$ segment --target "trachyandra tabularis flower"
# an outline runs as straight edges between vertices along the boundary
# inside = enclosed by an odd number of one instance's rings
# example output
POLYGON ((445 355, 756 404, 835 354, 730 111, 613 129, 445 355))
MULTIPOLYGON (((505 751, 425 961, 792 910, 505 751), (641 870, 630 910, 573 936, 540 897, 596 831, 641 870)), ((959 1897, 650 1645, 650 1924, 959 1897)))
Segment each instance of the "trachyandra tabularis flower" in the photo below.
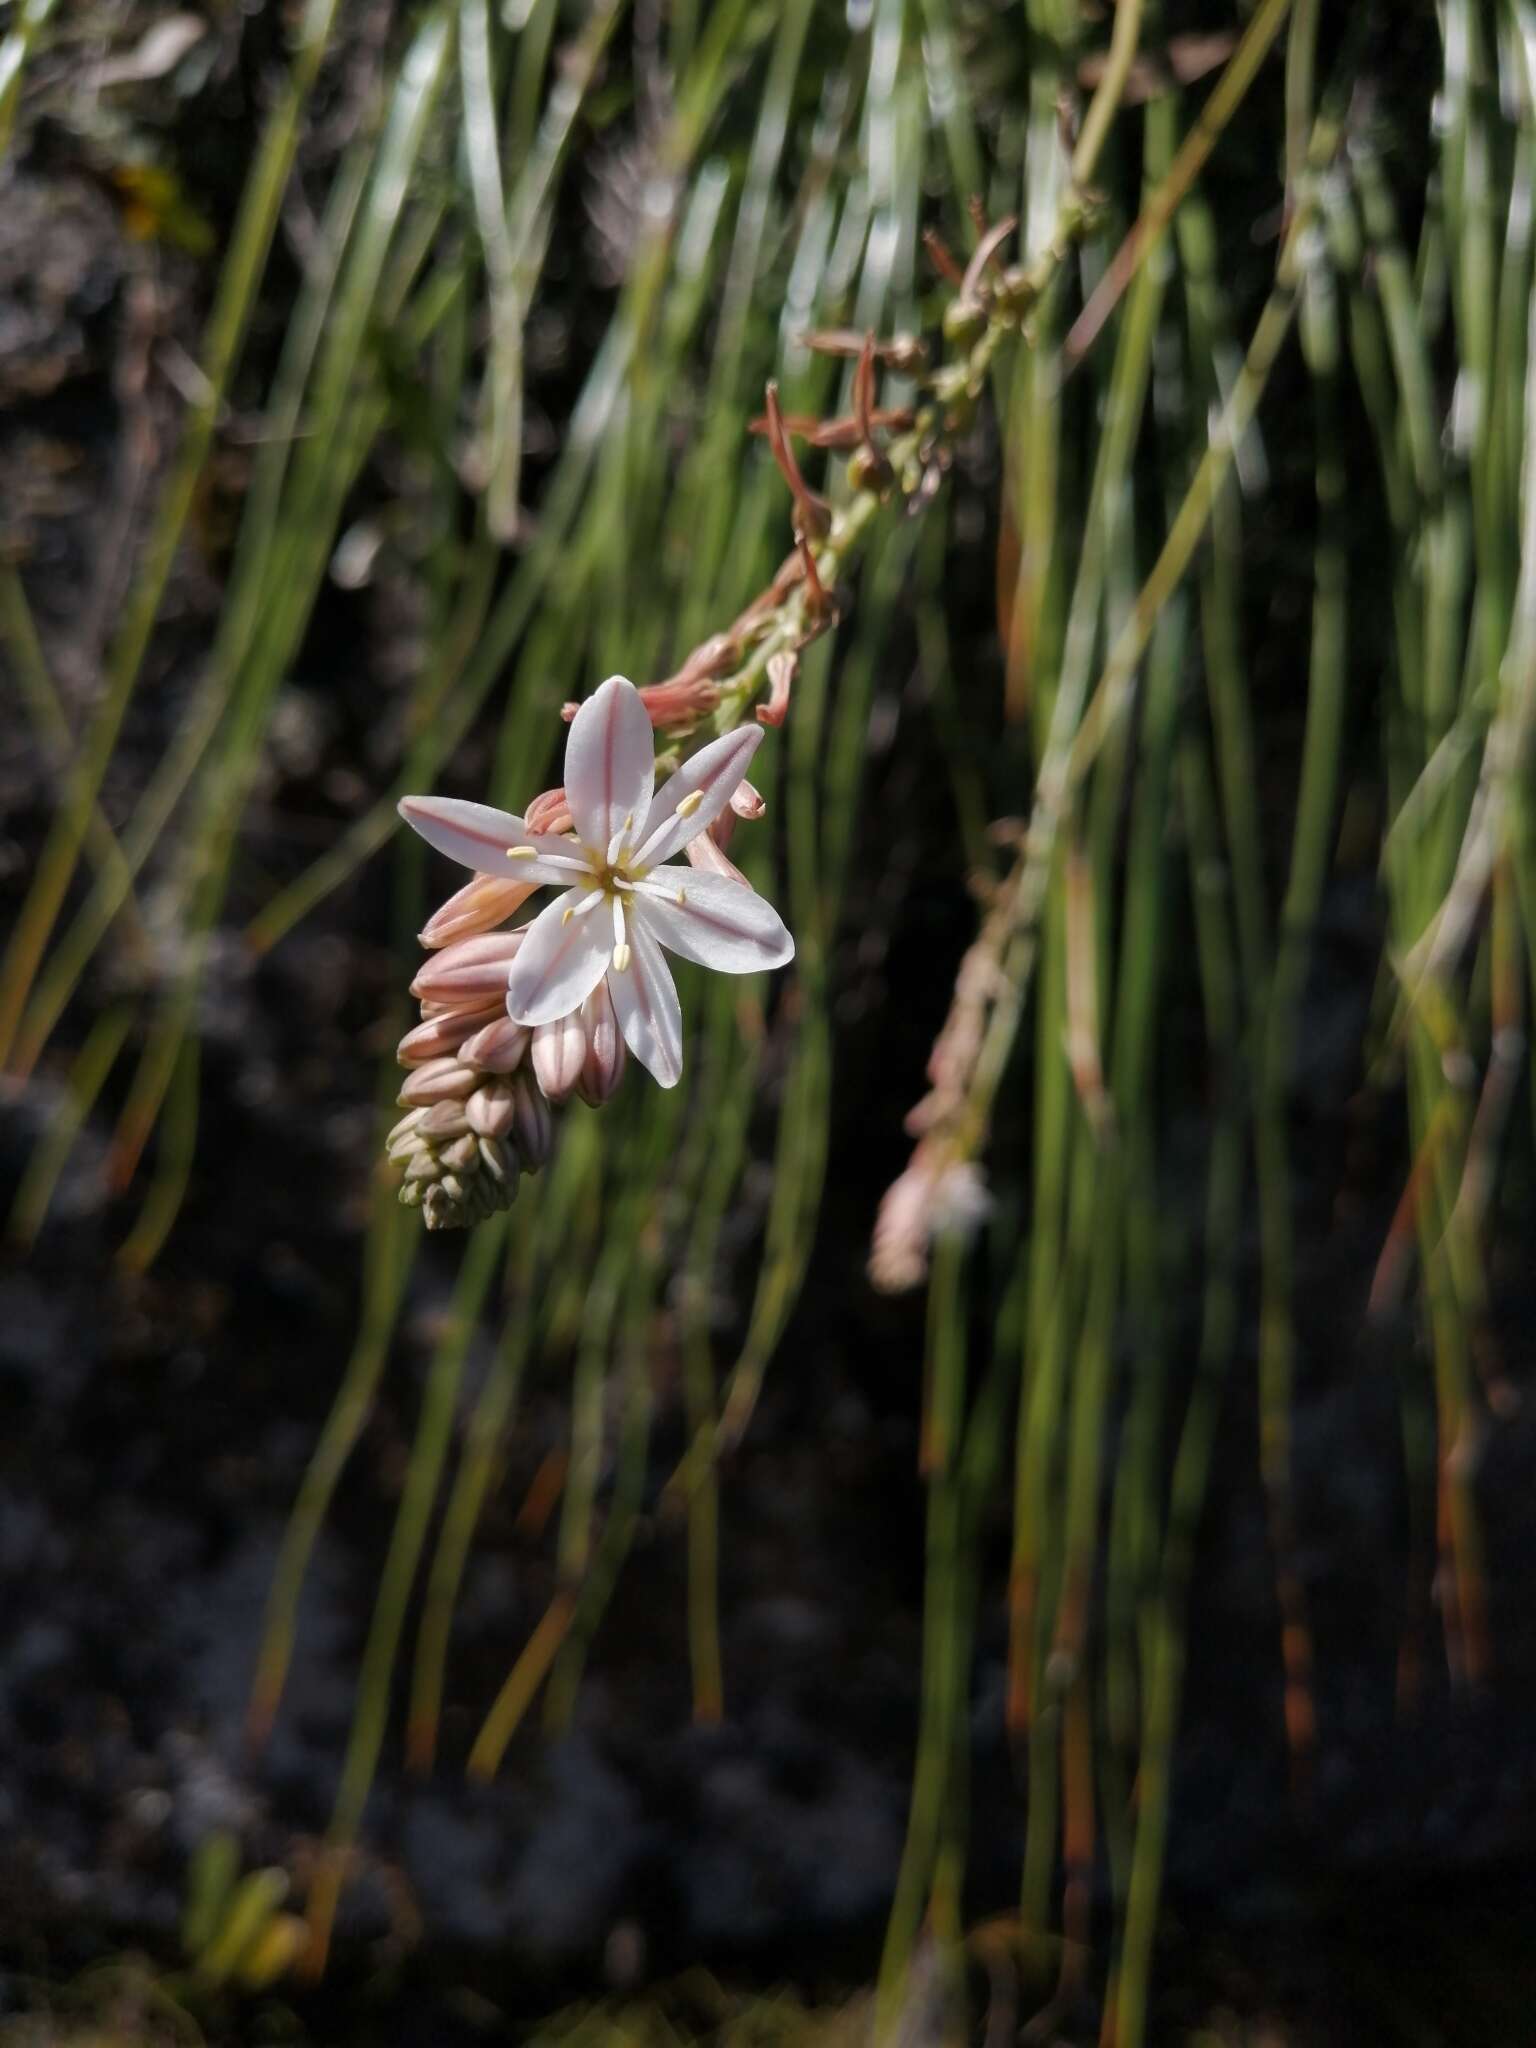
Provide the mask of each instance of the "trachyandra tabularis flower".
MULTIPOLYGON (((505 1003, 508 1020, 535 1032, 540 1066, 574 1088, 574 1051, 536 1035, 579 1009, 604 985, 626 1046, 664 1088, 676 1085, 682 1067, 680 1004, 663 949, 722 972, 742 973, 784 965, 793 955, 793 941, 777 913, 758 895, 727 876, 672 862, 729 805, 763 736, 761 726, 741 726, 705 746, 655 791, 652 725, 638 691, 624 677, 608 679, 576 713, 567 743, 564 786, 575 838, 530 831, 524 819, 481 804, 445 798, 407 797, 401 814, 431 845, 483 876, 560 888, 562 892, 524 929, 506 970, 505 1003)), ((594 1093, 602 1092, 605 1075, 582 1076, 594 1093)), ((427 1043, 447 1037, 422 1028, 427 1043)))

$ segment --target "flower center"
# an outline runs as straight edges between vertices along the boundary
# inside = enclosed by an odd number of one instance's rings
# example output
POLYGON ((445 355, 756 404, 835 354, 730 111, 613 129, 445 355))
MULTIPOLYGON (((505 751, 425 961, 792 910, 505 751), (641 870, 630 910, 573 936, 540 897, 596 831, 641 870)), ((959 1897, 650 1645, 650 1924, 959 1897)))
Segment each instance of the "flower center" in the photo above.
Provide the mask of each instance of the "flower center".
POLYGON ((628 855, 615 859, 607 859, 595 854, 590 854, 590 874, 587 886, 599 890, 608 899, 629 893, 646 878, 649 869, 639 866, 628 855))

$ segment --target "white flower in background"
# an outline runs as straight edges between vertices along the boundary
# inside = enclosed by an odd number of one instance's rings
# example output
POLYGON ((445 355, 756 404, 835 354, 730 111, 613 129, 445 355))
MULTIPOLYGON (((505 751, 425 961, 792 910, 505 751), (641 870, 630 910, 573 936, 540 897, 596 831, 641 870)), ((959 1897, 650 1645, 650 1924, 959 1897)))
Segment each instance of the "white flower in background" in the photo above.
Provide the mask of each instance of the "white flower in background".
POLYGON ((578 711, 569 734, 563 780, 575 838, 530 832, 522 818, 484 805, 448 798, 408 797, 399 804, 402 815, 432 846, 482 875, 562 888, 562 893, 527 926, 507 967, 506 1010, 511 1023, 536 1030, 571 1014, 605 983, 625 1044, 663 1087, 675 1086, 682 1069, 680 1002, 662 948, 721 972, 744 973, 783 965, 794 955, 794 942, 779 916, 761 897, 735 880, 671 861, 727 808, 763 735, 759 726, 741 726, 700 749, 655 793, 653 730, 639 691, 624 677, 610 677, 578 711))

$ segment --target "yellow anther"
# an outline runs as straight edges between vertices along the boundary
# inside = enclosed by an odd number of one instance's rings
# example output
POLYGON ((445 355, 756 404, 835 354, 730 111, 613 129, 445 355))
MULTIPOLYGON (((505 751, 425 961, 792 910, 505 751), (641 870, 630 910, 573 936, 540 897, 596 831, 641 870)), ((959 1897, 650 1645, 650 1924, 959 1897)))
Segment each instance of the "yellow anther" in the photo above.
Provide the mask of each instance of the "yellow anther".
POLYGON ((631 950, 627 943, 621 943, 615 947, 612 958, 612 963, 615 969, 620 972, 627 971, 630 966, 632 957, 631 950))
POLYGON ((575 913, 573 907, 568 907, 563 911, 561 923, 563 927, 571 922, 575 913))
POLYGON ((687 818, 693 815, 700 807, 704 799, 704 792, 696 789, 680 802, 677 807, 677 816, 687 818))
POLYGON ((686 901, 686 893, 684 889, 680 888, 676 892, 675 901, 680 907, 685 905, 686 901))
POLYGON ((537 850, 529 846, 514 846, 506 848, 506 857, 513 859, 535 859, 537 855, 537 850))

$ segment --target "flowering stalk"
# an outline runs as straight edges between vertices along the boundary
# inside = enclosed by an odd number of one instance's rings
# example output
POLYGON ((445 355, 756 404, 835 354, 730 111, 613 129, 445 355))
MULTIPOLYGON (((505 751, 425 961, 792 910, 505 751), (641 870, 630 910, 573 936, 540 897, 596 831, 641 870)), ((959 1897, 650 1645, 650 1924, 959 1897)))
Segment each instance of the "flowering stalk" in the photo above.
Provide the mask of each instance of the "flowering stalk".
POLYGON ((608 1100, 631 1052, 664 1087, 676 1084, 682 1064, 681 1012, 661 948, 729 973, 782 965, 794 952, 788 932, 724 852, 731 816, 758 817, 763 803, 743 774, 766 728, 784 722, 801 650, 837 622, 841 583, 878 513, 894 499, 915 512, 934 495, 979 404, 996 350, 1022 326, 1091 214, 1087 195, 1068 198, 1053 242, 1028 265, 1004 267, 1000 253, 1013 221, 982 232, 943 322, 952 355, 930 373, 922 343, 834 333, 810 336, 813 347, 856 358, 851 416, 826 423, 785 416, 770 384, 763 430, 792 495, 795 551, 731 626, 697 646, 670 677, 641 689, 615 676, 582 705, 563 707, 571 726, 564 785, 537 798, 523 817, 452 799, 407 797, 400 812, 429 842, 475 874, 429 921, 421 940, 439 953, 414 982, 423 1020, 400 1044, 400 1061, 414 1070, 399 1099, 407 1113, 390 1133, 389 1156, 404 1168, 401 1201, 421 1207, 429 1229, 469 1225, 512 1203, 519 1175, 542 1166, 552 1143, 551 1103, 608 1100), (835 509, 808 487, 793 451, 793 439, 850 451, 850 497, 835 509), (678 740, 712 721, 717 733, 654 794, 653 727, 678 740), (880 408, 875 387, 880 366, 916 374, 929 396, 916 410, 880 408), (565 892, 522 929, 505 927, 540 885, 565 892))

